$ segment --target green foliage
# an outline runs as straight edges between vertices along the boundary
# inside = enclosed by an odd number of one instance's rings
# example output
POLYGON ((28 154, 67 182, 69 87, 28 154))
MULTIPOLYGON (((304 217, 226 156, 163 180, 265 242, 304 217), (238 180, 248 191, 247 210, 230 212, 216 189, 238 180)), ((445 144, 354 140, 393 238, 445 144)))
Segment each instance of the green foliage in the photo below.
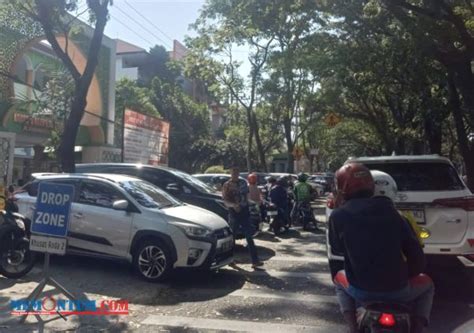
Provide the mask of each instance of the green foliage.
POLYGON ((145 87, 141 87, 134 81, 127 78, 123 78, 116 83, 116 122, 121 123, 125 108, 129 108, 132 110, 154 116, 158 116, 159 114, 155 106, 152 101, 153 96, 150 90, 145 87))
POLYGON ((139 68, 139 81, 140 85, 146 86, 150 85, 154 77, 158 77, 162 80, 166 82, 175 82, 180 73, 181 69, 179 63, 173 62, 170 61, 168 51, 164 47, 160 45, 156 45, 150 49, 143 64, 139 68))
POLYGON ((158 110, 161 116, 171 124, 170 133, 170 142, 169 165, 188 171, 193 171, 200 160, 206 159, 205 152, 207 145, 203 145, 202 139, 208 139, 210 136, 210 127, 209 110, 207 105, 194 102, 191 97, 185 94, 180 86, 175 83, 166 82, 156 76, 152 81, 150 89, 153 95, 153 103, 158 110))

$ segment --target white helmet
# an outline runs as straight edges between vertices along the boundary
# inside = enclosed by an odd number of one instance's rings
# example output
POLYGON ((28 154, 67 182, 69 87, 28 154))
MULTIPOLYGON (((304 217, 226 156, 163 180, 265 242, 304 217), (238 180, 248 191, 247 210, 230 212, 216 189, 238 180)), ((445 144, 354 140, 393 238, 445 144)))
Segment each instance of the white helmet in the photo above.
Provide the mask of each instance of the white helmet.
POLYGON ((394 179, 388 174, 384 172, 376 170, 371 170, 371 174, 374 180, 375 185, 374 192, 374 196, 385 196, 389 198, 393 201, 396 199, 397 191, 397 185, 394 179))

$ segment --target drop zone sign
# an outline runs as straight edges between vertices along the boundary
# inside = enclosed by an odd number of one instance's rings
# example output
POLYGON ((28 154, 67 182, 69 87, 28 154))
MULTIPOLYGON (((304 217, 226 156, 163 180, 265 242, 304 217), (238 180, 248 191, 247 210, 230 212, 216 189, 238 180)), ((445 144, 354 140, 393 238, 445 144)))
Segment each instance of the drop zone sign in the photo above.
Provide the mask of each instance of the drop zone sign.
POLYGON ((66 251, 66 239, 68 228, 71 206, 74 196, 74 187, 70 185, 47 183, 40 183, 39 185, 36 206, 36 210, 33 216, 31 227, 32 235, 30 241, 30 249, 34 251, 64 255, 66 251))

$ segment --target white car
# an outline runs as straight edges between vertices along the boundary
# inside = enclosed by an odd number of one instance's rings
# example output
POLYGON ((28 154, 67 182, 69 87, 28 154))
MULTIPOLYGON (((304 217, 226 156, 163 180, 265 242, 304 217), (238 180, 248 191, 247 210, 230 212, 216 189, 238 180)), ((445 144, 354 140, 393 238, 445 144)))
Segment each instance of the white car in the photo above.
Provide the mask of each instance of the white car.
MULTIPOLYGON (((424 239, 424 253, 431 255, 441 255, 456 256, 466 267, 474 267, 474 196, 460 177, 449 159, 435 155, 423 155, 401 156, 362 157, 349 159, 346 163, 351 162, 360 162, 372 170, 379 170, 390 174, 397 183, 398 191, 395 205, 401 211, 409 211, 415 218, 418 224, 426 230, 428 238, 424 239)), ((330 216, 330 208, 326 215, 330 216)))
POLYGON ((35 207, 38 184, 42 182, 74 185, 75 197, 72 205, 67 240, 67 253, 79 255, 94 256, 112 259, 125 259, 132 264, 141 277, 149 281, 158 281, 164 279, 174 267, 187 267, 216 269, 232 262, 234 241, 232 232, 225 220, 212 212, 180 202, 150 183, 130 176, 106 174, 33 174, 34 180, 25 186, 23 192, 15 194, 20 213, 31 219, 35 207))

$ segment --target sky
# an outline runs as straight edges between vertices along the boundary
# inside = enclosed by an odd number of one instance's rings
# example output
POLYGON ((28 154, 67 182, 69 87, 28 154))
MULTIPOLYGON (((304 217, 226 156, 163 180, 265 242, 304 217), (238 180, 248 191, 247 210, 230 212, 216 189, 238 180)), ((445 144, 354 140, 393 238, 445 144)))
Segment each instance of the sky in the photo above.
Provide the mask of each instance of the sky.
MULTIPOLYGON (((188 28, 190 24, 194 23, 199 16, 199 12, 206 0, 177 0, 173 1, 159 0, 113 0, 113 5, 109 7, 110 19, 107 23, 105 30, 105 34, 110 38, 115 39, 117 38, 141 47, 147 50, 158 44, 163 46, 171 52, 174 39, 184 44, 185 36, 196 36, 195 32, 188 28)), ((234 49, 233 58, 241 63, 239 71, 242 76, 247 77, 251 67, 247 59, 248 49, 244 47, 239 47, 234 49)), ((79 0, 78 7, 78 13, 85 12, 81 15, 81 19, 86 20, 88 19, 87 7, 86 0, 79 0)))
MULTIPOLYGON (((171 50, 173 38, 183 43, 186 35, 194 36, 193 32, 187 28, 192 23, 199 17, 199 10, 205 2, 204 0, 177 0, 173 1, 157 0, 113 0, 113 5, 109 8, 110 12, 110 17, 105 30, 105 34, 112 39, 118 38, 148 50, 151 47, 157 44, 165 46, 166 49, 171 50)), ((80 0, 79 5, 80 9, 85 8, 85 0, 80 0)), ((84 14, 83 18, 87 18, 87 14, 84 14)))

